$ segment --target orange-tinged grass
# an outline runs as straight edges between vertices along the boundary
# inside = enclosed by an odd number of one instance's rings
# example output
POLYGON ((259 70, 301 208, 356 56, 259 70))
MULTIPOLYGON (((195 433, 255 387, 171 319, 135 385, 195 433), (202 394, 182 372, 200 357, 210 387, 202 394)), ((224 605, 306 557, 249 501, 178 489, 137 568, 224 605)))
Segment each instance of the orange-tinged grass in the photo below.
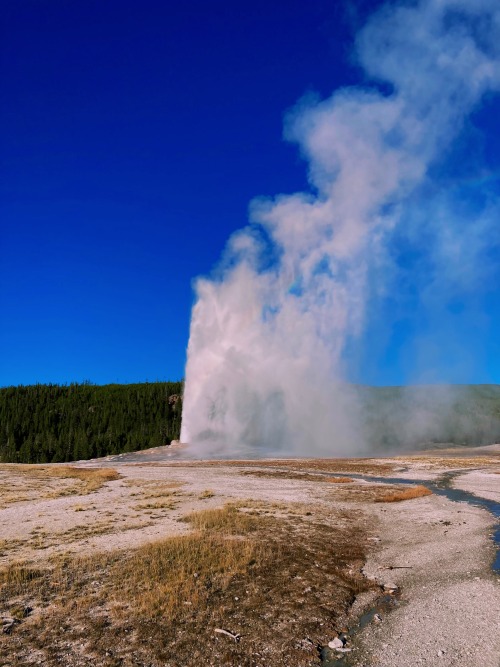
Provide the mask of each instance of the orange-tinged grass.
POLYGON ((325 481, 338 484, 339 483, 351 483, 355 481, 354 479, 347 477, 333 477, 329 478, 325 478, 327 479, 325 481))
POLYGON ((423 485, 420 485, 406 489, 394 491, 383 495, 375 499, 375 502, 398 502, 417 498, 432 495, 432 491, 423 485))
POLYGON ((144 546, 135 552, 133 556, 115 568, 111 573, 111 579, 121 583, 114 602, 126 599, 125 608, 131 607, 136 611, 148 616, 165 615, 171 622, 176 618, 183 615, 186 605, 196 608, 205 607, 209 598, 214 590, 224 590, 235 576, 247 573, 254 563, 261 558, 264 547, 250 540, 238 540, 228 539, 221 535, 208 535, 204 532, 174 537, 144 546))
POLYGON ((27 563, 12 564, 0 572, 0 599, 5 612, 13 616, 20 603, 34 609, 33 617, 20 620, 9 635, 0 635, 0 664, 7 662, 14 667, 25 667, 24 655, 35 655, 46 666, 90 664, 115 665, 119 664, 232 665, 262 664, 262 650, 266 652, 266 665, 297 667, 317 662, 317 646, 325 644, 337 630, 356 594, 373 586, 361 573, 364 557, 364 530, 351 513, 333 510, 310 519, 248 516, 247 508, 241 503, 190 515, 190 524, 200 526, 194 532, 165 539, 128 552, 96 553, 87 558, 56 557, 34 567, 27 563), (218 627, 243 635, 240 643, 214 633, 218 627), (297 637, 311 637, 311 643, 298 644, 297 637))
POLYGON ((483 467, 487 465, 498 465, 498 457, 482 456, 461 457, 456 455, 442 456, 438 454, 431 454, 427 455, 411 455, 407 457, 396 457, 403 462, 422 464, 430 468, 465 469, 470 468, 483 467))
POLYGON ((85 495, 97 490, 106 483, 121 478, 116 470, 109 468, 80 468, 75 466, 50 464, 44 465, 31 465, 5 464, 0 466, 0 509, 10 504, 28 501, 36 501, 42 499, 52 499, 70 495, 85 495))
POLYGON ((115 480, 120 479, 121 475, 115 470, 111 468, 82 468, 71 466, 62 466, 56 465, 52 466, 36 465, 21 465, 14 471, 30 477, 49 479, 55 478, 66 479, 75 479, 84 484, 84 492, 89 493, 98 489, 106 483, 115 480))
POLYGON ((256 530, 259 525, 259 521, 252 515, 242 511, 233 504, 228 504, 224 508, 203 510, 191 513, 184 517, 184 520, 189 523, 195 528, 199 530, 220 532, 219 533, 244 535, 249 532, 256 530))
POLYGON ((174 461, 166 463, 161 463, 162 467, 176 468, 217 467, 226 467, 271 469, 287 469, 292 471, 303 472, 312 471, 338 473, 353 473, 371 475, 388 475, 394 472, 394 463, 389 463, 381 459, 362 458, 354 459, 331 458, 329 459, 269 459, 247 460, 221 460, 199 461, 174 461))

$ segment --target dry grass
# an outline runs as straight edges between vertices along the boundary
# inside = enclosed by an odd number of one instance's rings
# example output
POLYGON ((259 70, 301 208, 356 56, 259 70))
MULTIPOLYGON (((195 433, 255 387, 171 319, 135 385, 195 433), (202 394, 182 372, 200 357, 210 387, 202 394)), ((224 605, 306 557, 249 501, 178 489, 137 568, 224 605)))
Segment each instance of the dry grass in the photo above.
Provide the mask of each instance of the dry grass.
POLYGON ((362 474, 380 476, 393 474, 397 466, 391 463, 383 462, 379 459, 364 458, 350 459, 331 458, 329 459, 311 459, 235 460, 191 461, 161 463, 162 467, 174 468, 179 467, 193 468, 218 467, 226 467, 270 469, 284 469, 305 472, 309 471, 343 473, 362 474))
POLYGON ((419 455, 403 457, 398 457, 398 460, 405 461, 409 463, 416 463, 424 467, 432 469, 440 468, 449 469, 466 469, 470 468, 483 467, 487 465, 498 465, 499 461, 498 457, 485 456, 465 457, 456 456, 456 454, 444 457, 437 455, 419 455))
POLYGON ((207 489, 200 493, 200 494, 198 497, 200 500, 207 499, 211 498, 215 496, 215 492, 214 491, 210 489, 207 489))
POLYGON ((105 535, 121 534, 130 530, 139 530, 149 527, 152 523, 149 517, 135 518, 128 520, 113 515, 108 519, 103 521, 95 520, 75 525, 63 531, 47 531, 40 528, 34 528, 26 538, 6 541, 0 545, 0 558, 8 554, 11 561, 13 553, 23 553, 23 558, 38 561, 41 556, 40 552, 45 550, 60 553, 69 548, 81 550, 87 550, 89 540, 105 535))
POLYGON ((291 479, 293 480, 318 482, 339 484, 348 483, 356 483, 357 480, 350 477, 328 477, 320 473, 315 473, 275 470, 245 470, 240 473, 243 475, 249 475, 258 477, 269 478, 291 479))
MULTIPOLYGON (((319 473, 297 472, 290 470, 243 470, 240 474, 247 476, 253 476, 261 478, 282 479, 288 479, 309 482, 321 482, 323 483, 330 482, 334 479, 340 479, 338 478, 331 478, 319 473)), ((354 481, 349 478, 349 482, 354 481)))
POLYGON ((194 512, 184 517, 184 520, 189 523, 198 530, 218 532, 218 533, 243 535, 256 530, 261 523, 255 516, 243 511, 233 504, 229 504, 221 509, 211 509, 194 512))
POLYGON ((133 509, 137 511, 148 510, 173 510, 178 504, 173 500, 164 499, 166 500, 157 500, 141 503, 134 505, 133 509))
POLYGON ((25 465, 9 464, 0 466, 0 478, 5 480, 0 486, 0 508, 5 507, 13 503, 56 498, 69 495, 85 495, 98 490, 106 483, 121 478, 116 470, 109 468, 80 468, 71 466, 51 465, 25 465))
POLYGON ((151 480, 136 478, 129 478, 124 481, 124 485, 130 487, 139 487, 144 490, 147 490, 151 492, 163 493, 168 494, 180 489, 186 483, 176 480, 165 481, 161 480, 151 480))
POLYGON ((121 614, 126 614, 129 607, 147 617, 164 616, 171 622, 183 616, 187 605, 197 609, 206 608, 214 590, 224 591, 235 576, 246 574, 262 555, 262 548, 254 542, 246 540, 228 540, 219 535, 209 535, 196 533, 168 539, 142 547, 122 566, 115 567, 111 574, 120 585, 116 592, 115 603, 119 606, 121 614), (127 600, 126 606, 122 601, 127 600))
POLYGON ((42 466, 20 465, 17 470, 21 474, 30 477, 45 479, 73 479, 82 483, 83 487, 79 489, 78 494, 86 494, 97 490, 102 487, 105 483, 120 479, 121 475, 115 470, 111 468, 81 468, 70 466, 42 466))
POLYGON ((132 480, 127 480, 126 485, 134 487, 140 487, 137 492, 130 493, 131 497, 138 497, 142 504, 135 507, 135 509, 141 509, 152 508, 156 502, 157 507, 163 507, 172 509, 175 505, 175 499, 187 495, 180 490, 184 483, 176 481, 166 482, 154 480, 140 480, 134 479, 132 480))
POLYGON ((432 495, 432 491, 423 485, 419 485, 417 486, 394 491, 382 495, 375 499, 375 502, 398 502, 422 497, 432 495))
POLYGON ((318 646, 325 644, 340 627, 341 620, 356 594, 370 586, 360 573, 364 558, 364 534, 356 523, 356 513, 330 510, 324 516, 283 518, 252 516, 241 503, 189 515, 188 520, 195 532, 155 542, 128 553, 120 552, 83 558, 57 558, 33 569, 22 562, 0 571, 0 606, 6 613, 33 608, 33 613, 22 617, 9 636, 0 634, 0 662, 15 667, 43 664, 49 667, 91 665, 113 667, 120 665, 168 665, 172 667, 260 665, 271 667, 301 667, 319 664, 318 646), (242 635, 240 643, 213 632, 220 627, 242 635))

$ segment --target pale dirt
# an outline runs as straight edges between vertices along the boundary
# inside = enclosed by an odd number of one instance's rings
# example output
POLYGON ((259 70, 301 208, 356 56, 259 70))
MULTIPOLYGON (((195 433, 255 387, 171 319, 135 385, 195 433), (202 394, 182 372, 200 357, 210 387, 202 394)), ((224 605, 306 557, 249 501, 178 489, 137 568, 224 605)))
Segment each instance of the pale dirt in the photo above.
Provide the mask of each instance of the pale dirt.
MULTIPOLYGON (((429 496, 399 503, 384 504, 347 500, 345 489, 369 488, 363 481, 347 485, 296 479, 263 477, 241 474, 246 466, 204 465, 182 462, 182 452, 174 454, 175 464, 153 462, 154 453, 149 452, 143 457, 132 457, 78 464, 86 466, 111 466, 122 475, 121 479, 107 483, 99 490, 88 495, 15 502, 0 510, 0 566, 19 561, 37 562, 61 553, 87 554, 99 551, 128 550, 152 540, 188 531, 188 525, 180 520, 190 511, 221 506, 229 500, 248 500, 311 509, 347 509, 358 515, 362 512, 369 535, 381 539, 372 541, 364 572, 381 584, 392 581, 402 588, 401 603, 377 624, 372 623, 355 637, 349 664, 366 667, 500 667, 500 575, 493 575, 490 566, 495 553, 491 538, 494 519, 485 510, 462 503, 453 503, 443 497, 429 496), (170 507, 146 508, 146 504, 165 503, 170 507), (200 499, 206 490, 213 491, 213 497, 200 499), (174 495, 169 485, 180 483, 174 495), (412 569, 385 569, 393 566, 405 566, 412 569)), ((456 486, 494 500, 500 497, 500 475, 493 473, 499 458, 485 458, 481 470, 470 471, 457 464, 462 473, 454 482, 456 486)), ((443 466, 424 458, 386 459, 394 465, 394 477, 433 479, 454 468, 449 461, 443 466)), ((262 461, 261 470, 271 470, 274 462, 262 461)), ((2 469, 3 480, 8 487, 9 472, 2 469)), ((50 480, 53 489, 67 480, 50 480)), ((360 612, 361 602, 353 608, 356 613, 360 612)))
POLYGON ((500 503, 500 469, 496 473, 490 470, 476 470, 461 475, 453 480, 453 487, 459 489, 466 491, 480 497, 500 503))
POLYGON ((497 667, 500 663, 500 587, 490 568, 494 550, 489 535, 494 522, 488 512, 464 503, 452 503, 439 495, 422 499, 373 508, 370 513, 377 518, 380 541, 377 549, 372 552, 364 569, 367 575, 376 578, 380 583, 393 582, 402 589, 401 605, 382 618, 381 624, 371 623, 359 636, 355 664, 378 667, 409 667, 414 665, 452 667, 497 667), (384 570, 389 565, 410 567, 405 569, 384 570))

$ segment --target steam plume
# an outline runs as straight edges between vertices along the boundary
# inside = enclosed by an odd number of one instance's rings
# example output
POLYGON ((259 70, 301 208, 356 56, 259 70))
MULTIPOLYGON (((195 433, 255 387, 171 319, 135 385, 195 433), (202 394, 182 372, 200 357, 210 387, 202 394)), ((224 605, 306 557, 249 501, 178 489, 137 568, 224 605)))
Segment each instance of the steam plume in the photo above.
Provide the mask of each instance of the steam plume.
MULTIPOLYGON (((389 272, 386 250, 396 230, 412 222, 431 168, 442 158, 485 93, 500 89, 500 9, 497 0, 423 0, 417 3, 385 6, 370 18, 355 40, 355 55, 372 87, 341 88, 326 100, 303 100, 286 119, 285 138, 297 142, 309 165, 310 192, 277 197, 272 201, 257 200, 252 204, 250 225, 230 238, 218 277, 198 279, 189 340, 181 440, 191 443, 200 454, 250 455, 256 452, 318 454, 356 453, 362 450, 365 436, 359 422, 355 392, 346 382, 349 366, 345 348, 364 331, 367 300, 374 287, 383 291, 389 272)), ((455 243, 460 264, 460 240, 432 210, 424 225, 439 228, 451 244, 455 243)))

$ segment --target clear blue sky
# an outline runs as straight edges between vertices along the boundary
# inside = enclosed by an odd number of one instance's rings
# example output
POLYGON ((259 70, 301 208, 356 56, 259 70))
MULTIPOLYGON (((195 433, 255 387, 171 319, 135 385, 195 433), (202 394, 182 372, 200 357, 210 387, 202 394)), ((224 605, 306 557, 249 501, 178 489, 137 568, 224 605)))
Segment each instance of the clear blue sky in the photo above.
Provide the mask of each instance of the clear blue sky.
MULTIPOLYGON (((194 277, 211 271, 230 233, 246 224, 248 204, 253 197, 307 189, 306 170, 294 146, 282 141, 283 114, 307 91, 327 96, 337 87, 360 82, 360 72, 348 62, 353 31, 370 5, 366 2, 345 3, 320 0, 232 0, 165 2, 146 0, 6 0, 2 5, 0 44, 2 101, 0 108, 1 145, 0 222, 0 385, 89 380, 98 383, 175 379, 183 377, 194 277)), ((444 379, 500 382, 499 346, 500 306, 495 273, 491 287, 480 305, 482 323, 468 323, 470 348, 480 350, 461 375, 444 379)), ((356 380, 389 384, 405 380, 403 350, 411 327, 403 318, 392 331, 376 338, 386 343, 357 370, 356 380)), ((500 166, 499 107, 491 104, 476 117, 477 125, 491 132, 484 149, 490 170, 500 166)), ((469 150, 475 130, 471 130, 462 150, 469 150)))

